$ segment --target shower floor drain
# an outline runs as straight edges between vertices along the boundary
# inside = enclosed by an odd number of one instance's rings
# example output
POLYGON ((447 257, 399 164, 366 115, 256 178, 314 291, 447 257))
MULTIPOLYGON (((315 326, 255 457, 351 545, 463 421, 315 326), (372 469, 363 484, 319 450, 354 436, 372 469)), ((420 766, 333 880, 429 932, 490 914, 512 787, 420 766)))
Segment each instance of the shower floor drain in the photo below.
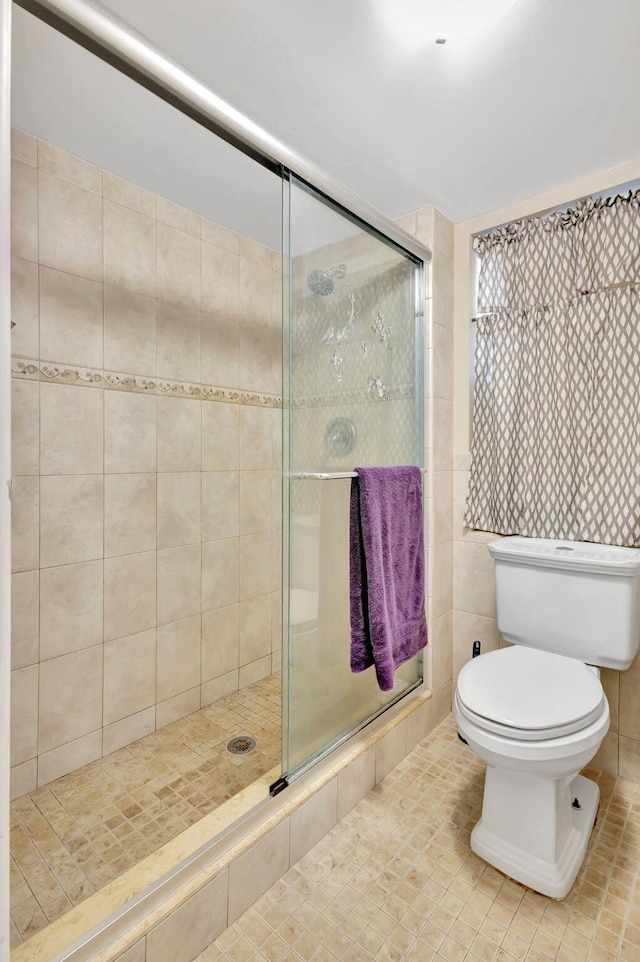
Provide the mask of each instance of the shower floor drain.
POLYGON ((236 736, 229 741, 226 747, 229 752, 235 754, 243 754, 251 752, 256 746, 256 740, 249 736, 236 736))

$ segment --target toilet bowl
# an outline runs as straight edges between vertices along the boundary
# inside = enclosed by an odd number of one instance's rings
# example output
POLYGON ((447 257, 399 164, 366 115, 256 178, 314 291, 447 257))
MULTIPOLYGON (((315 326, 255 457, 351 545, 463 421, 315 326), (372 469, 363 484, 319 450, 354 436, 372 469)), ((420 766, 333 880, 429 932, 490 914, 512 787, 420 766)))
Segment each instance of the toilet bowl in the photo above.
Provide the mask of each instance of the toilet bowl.
POLYGON ((459 673, 453 708, 461 736, 487 766, 481 818, 471 833, 471 850, 509 876, 543 894, 560 899, 568 894, 582 862, 597 812, 599 790, 596 784, 578 773, 596 754, 609 728, 609 709, 596 665, 625 671, 640 648, 640 552, 630 548, 578 542, 508 537, 487 545, 495 564, 497 621, 501 637, 511 645, 470 660, 459 673))
POLYGON ((460 673, 453 708, 461 735, 487 767, 482 815, 471 835, 471 849, 509 876, 552 898, 563 898, 571 888, 581 864, 597 812, 599 792, 596 784, 578 774, 597 752, 610 725, 609 707, 596 670, 564 656, 516 646, 487 654, 468 663, 460 673))

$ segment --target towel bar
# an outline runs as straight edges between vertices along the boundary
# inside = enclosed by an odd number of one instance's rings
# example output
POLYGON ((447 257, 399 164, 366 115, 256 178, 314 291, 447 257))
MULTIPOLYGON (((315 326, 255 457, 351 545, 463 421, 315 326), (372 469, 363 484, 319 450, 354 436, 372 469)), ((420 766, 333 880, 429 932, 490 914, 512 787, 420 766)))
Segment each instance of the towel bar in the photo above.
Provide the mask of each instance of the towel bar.
MULTIPOLYGON (((300 480, 327 480, 351 478, 358 477, 357 472, 352 471, 350 472, 322 472, 318 473, 304 472, 298 472, 289 474, 289 479, 300 480)), ((427 469, 425 468, 421 468, 422 473, 426 473, 427 469)))

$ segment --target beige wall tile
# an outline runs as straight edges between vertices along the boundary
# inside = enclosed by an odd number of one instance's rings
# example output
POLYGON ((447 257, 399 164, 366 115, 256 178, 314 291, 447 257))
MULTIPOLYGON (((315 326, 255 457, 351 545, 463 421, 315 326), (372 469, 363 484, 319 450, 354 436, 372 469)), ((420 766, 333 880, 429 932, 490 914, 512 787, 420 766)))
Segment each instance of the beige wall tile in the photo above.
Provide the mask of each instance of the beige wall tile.
POLYGON ((434 323, 453 329, 453 264, 452 257, 446 255, 434 247, 431 275, 432 293, 432 310, 434 323))
POLYGON ((35 477, 13 478, 11 490, 12 568, 14 572, 34 569, 39 566, 39 479, 35 477))
POLYGON ((120 638, 153 628, 156 623, 156 553, 152 551, 104 559, 104 633, 105 641, 120 638))
POLYGON ((37 769, 38 763, 36 757, 10 769, 10 798, 12 801, 34 790, 37 786, 37 769))
POLYGON ((201 543, 201 475, 198 471, 189 473, 157 474, 157 539, 159 548, 164 548, 187 544, 201 543))
POLYGON ((202 649, 201 678, 203 683, 234 671, 239 667, 239 615, 240 607, 237 603, 236 604, 204 612, 202 616, 202 649))
POLYGON ((104 291, 104 366, 106 370, 155 376, 157 372, 156 343, 156 302, 154 298, 120 288, 106 285, 104 291))
POLYGON ((246 258, 271 270, 272 266, 272 250, 249 237, 244 235, 239 235, 239 252, 242 258, 246 258))
POLYGON ((451 401, 436 397, 432 399, 433 421, 433 471, 451 471, 452 463, 453 405, 451 401))
POLYGON ((407 214, 403 214, 399 217, 395 217, 393 218, 397 225, 414 237, 416 233, 416 211, 414 210, 407 214))
MULTIPOLYGON (((610 731, 619 732, 619 715, 621 678, 624 673, 608 668, 602 668, 600 671, 600 678, 609 704, 611 721, 610 726, 610 731)), ((635 696, 637 688, 634 693, 635 696)))
POLYGON ((189 399, 157 397, 157 437, 158 471, 164 472, 185 471, 199 471, 201 467, 201 402, 189 399))
POLYGON ((221 698, 239 689, 239 671, 236 669, 219 677, 211 679, 201 686, 201 706, 204 707, 217 701, 221 698))
POLYGON ((50 751, 82 736, 102 728, 103 654, 101 645, 68 654, 41 663, 39 682, 38 749, 40 753, 50 751))
MULTIPOLYGON (((636 658, 629 669, 619 673, 619 734, 636 740, 640 739, 640 699, 638 695, 640 688, 640 658, 636 658)), ((607 686, 611 691, 612 686, 609 682, 607 686)))
POLYGON ((597 753, 589 764, 589 767, 601 771, 607 772, 614 775, 618 775, 619 736, 613 732, 609 732, 605 736, 601 746, 597 753))
POLYGON ((97 559, 103 557, 103 476, 67 476, 63 477, 42 477, 40 483, 41 504, 40 508, 41 566, 47 567, 97 559))
MULTIPOLYGON (((152 629, 105 643, 104 652, 103 722, 105 726, 155 706, 156 683, 156 630, 152 629)), ((120 729, 121 736, 125 729, 120 729)))
POLYGON ((431 676, 429 680, 429 686, 433 692, 452 679, 452 611, 447 611, 430 624, 431 668, 431 676))
POLYGON ((201 268, 200 261, 201 243, 199 239, 161 223, 157 224, 157 269, 158 273, 157 290, 158 300, 181 307, 200 311, 202 302, 201 295, 201 268))
POLYGON ((433 473, 432 525, 432 544, 437 545, 451 540, 452 532, 452 472, 447 471, 433 473))
POLYGON ((290 817, 290 864, 293 865, 309 851, 337 823, 338 815, 338 778, 334 778, 293 811, 290 817))
POLYGON ((272 332, 267 328, 257 326, 248 322, 242 322, 240 326, 239 349, 239 385, 241 389, 249 391, 258 391, 266 393, 275 393, 275 388, 273 374, 273 341, 272 332))
POLYGON ((156 472, 156 397, 116 391, 104 391, 105 440, 105 472, 110 473, 133 473, 156 472))
POLYGON ((478 639, 481 643, 481 651, 484 653, 499 649, 499 635, 495 618, 490 618, 463 611, 453 610, 453 679, 457 679, 458 674, 466 662, 471 659, 473 642, 478 639))
POLYGON ((251 535, 240 537, 240 600, 242 601, 269 593, 272 587, 271 560, 271 532, 261 534, 251 535))
MULTIPOLYGON (((240 257, 240 315, 244 325, 249 324, 252 328, 259 327, 269 327, 271 322, 272 294, 272 274, 270 266, 262 266, 254 261, 240 257)), ((246 239, 241 237, 241 248, 246 239)))
POLYGON ((105 199, 104 204, 104 277, 105 283, 150 296, 156 297, 156 221, 140 213, 105 199))
POLYGON ((385 735, 375 746, 375 757, 376 785, 407 755, 407 734, 406 721, 402 721, 385 735))
POLYGON ((158 220, 169 226, 185 232, 194 236, 200 239, 200 216, 192 211, 180 206, 173 202, 162 197, 158 196, 156 204, 156 215, 158 220))
POLYGON ((200 311, 158 302, 157 315, 157 369, 158 377, 199 383, 201 379, 201 348, 202 316, 200 311))
POLYGON ((202 441, 203 471, 231 471, 238 470, 239 464, 239 429, 240 405, 213 402, 203 404, 202 413, 202 441))
POLYGON ((39 168, 82 187, 100 194, 102 193, 102 171, 98 168, 65 151, 45 142, 40 140, 37 144, 37 160, 39 168))
POLYGON ((37 264, 19 257, 13 257, 11 263, 11 315, 15 326, 11 332, 11 349, 13 354, 29 358, 39 358, 39 285, 37 264))
POLYGON ((190 962, 212 942, 227 927, 228 873, 226 869, 222 874, 206 884, 201 889, 167 917, 162 923, 147 934, 146 962, 190 962))
POLYGON ((342 819, 375 785, 375 747, 372 747, 355 759, 344 769, 338 774, 337 781, 338 786, 337 809, 338 819, 342 819))
POLYGON ((39 414, 40 406, 39 383, 13 378, 11 384, 12 397, 11 424, 12 448, 12 476, 39 475, 39 414))
POLYGON ((33 166, 37 166, 37 139, 31 135, 15 127, 11 127, 11 157, 22 162, 33 166))
POLYGON ((102 754, 107 755, 153 732, 156 728, 156 712, 155 704, 153 706, 122 719, 104 727, 103 734, 102 754))
POLYGON ((495 618, 496 613, 495 600, 495 584, 494 563, 485 545, 468 542, 454 542, 453 551, 453 605, 455 609, 482 615, 488 618, 495 618))
POLYGON ((163 701, 156 704, 156 729, 165 727, 173 722, 199 710, 201 702, 200 697, 200 686, 184 692, 163 701))
POLYGON ((102 282, 102 198, 98 195, 41 170, 38 174, 39 259, 41 264, 55 269, 102 282))
POLYGON ((102 730, 97 730, 67 743, 60 747, 38 755, 38 785, 42 786, 101 757, 102 747, 102 730))
POLYGON ((239 539, 232 538, 218 541, 206 542, 202 545, 202 605, 203 611, 225 607, 235 603, 239 600, 239 539))
POLYGON ((618 773, 621 777, 629 779, 636 782, 640 782, 640 741, 635 739, 619 736, 619 746, 618 773))
POLYGON ((201 236, 203 241, 236 254, 239 254, 239 237, 240 235, 204 217, 201 217, 201 236))
POLYGON ((433 700, 429 699, 410 715, 407 718, 407 752, 411 751, 430 734, 434 727, 433 718, 433 700))
POLYGON ((229 867, 229 925, 233 922, 263 894, 289 868, 289 820, 287 817, 275 828, 264 836, 246 852, 237 858, 229 867))
POLYGON ((240 531, 239 522, 239 480, 240 476, 238 472, 215 471, 202 473, 202 541, 214 541, 237 537, 240 531))
POLYGON ((239 630, 239 663, 241 667, 262 658, 271 653, 271 595, 269 594, 241 602, 240 607, 239 630))
POLYGON ((448 611, 452 605, 452 546, 450 541, 435 546, 432 550, 432 582, 433 590, 430 619, 435 620, 448 611))
POLYGON ((103 560, 92 561, 42 569, 40 577, 40 659, 45 660, 103 643, 103 560))
POLYGON ((201 378, 203 383, 234 388, 240 387, 239 372, 239 325, 237 319, 202 313, 202 343, 201 378))
POLYGON ((238 681, 240 689, 244 688, 255 683, 257 681, 268 676, 271 672, 271 654, 240 667, 238 681))
POLYGON ((40 462, 42 475, 86 475, 103 473, 103 391, 71 385, 41 383, 40 388, 40 462))
POLYGON ((158 589, 157 612, 158 624, 165 624, 181 620, 201 613, 202 595, 202 553, 200 545, 190 545, 159 550, 157 554, 157 565, 158 589))
POLYGON ((185 620, 161 626, 157 630, 157 664, 156 701, 162 701, 200 685, 201 645, 201 616, 197 615, 185 620))
POLYGON ((434 727, 444 720, 451 711, 452 701, 452 686, 449 682, 433 695, 433 721, 434 727))
POLYGON ((272 468, 272 414, 271 410, 248 406, 240 406, 240 467, 244 470, 259 470, 272 468))
POLYGON ((11 755, 10 762, 11 766, 18 765, 36 756, 38 747, 38 679, 39 669, 37 665, 11 671, 11 719, 10 742, 11 755))
POLYGON ((103 196, 109 200, 142 213, 151 218, 156 219, 156 195, 147 190, 107 172, 103 171, 103 196))
POLYGON ((105 556, 107 557, 152 550, 156 549, 156 476, 152 474, 115 474, 105 476, 105 556))
POLYGON ((34 262, 38 260, 38 209, 37 186, 37 171, 32 167, 15 160, 11 164, 11 247, 12 255, 34 262))
POLYGON ((451 400, 453 396, 453 333, 451 329, 435 322, 431 329, 431 344, 433 348, 433 374, 431 386, 431 392, 433 396, 451 400))
POLYGON ((13 574, 11 578, 12 596, 11 616, 12 620, 11 635, 11 665, 14 670, 38 663, 39 656, 39 570, 32 570, 13 574))
POLYGON ((271 530, 272 526, 271 513, 272 491, 271 470, 261 471, 244 471, 240 473, 240 534, 244 535, 255 534, 271 530))
POLYGON ((201 246, 202 268, 202 310, 207 313, 232 318, 239 318, 239 281, 240 259, 237 254, 204 242, 201 246))

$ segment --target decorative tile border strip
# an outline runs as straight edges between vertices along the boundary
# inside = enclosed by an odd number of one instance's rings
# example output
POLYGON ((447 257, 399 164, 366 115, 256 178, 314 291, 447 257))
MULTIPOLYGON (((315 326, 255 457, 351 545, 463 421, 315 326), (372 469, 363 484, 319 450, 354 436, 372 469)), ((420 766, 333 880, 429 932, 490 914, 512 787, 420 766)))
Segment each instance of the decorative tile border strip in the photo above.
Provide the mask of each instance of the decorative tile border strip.
POLYGON ((40 361, 12 356, 11 363, 11 373, 14 378, 99 388, 145 394, 205 401, 210 401, 278 409, 282 408, 282 400, 280 396, 198 383, 163 380, 125 373, 113 372, 45 361, 40 361))

